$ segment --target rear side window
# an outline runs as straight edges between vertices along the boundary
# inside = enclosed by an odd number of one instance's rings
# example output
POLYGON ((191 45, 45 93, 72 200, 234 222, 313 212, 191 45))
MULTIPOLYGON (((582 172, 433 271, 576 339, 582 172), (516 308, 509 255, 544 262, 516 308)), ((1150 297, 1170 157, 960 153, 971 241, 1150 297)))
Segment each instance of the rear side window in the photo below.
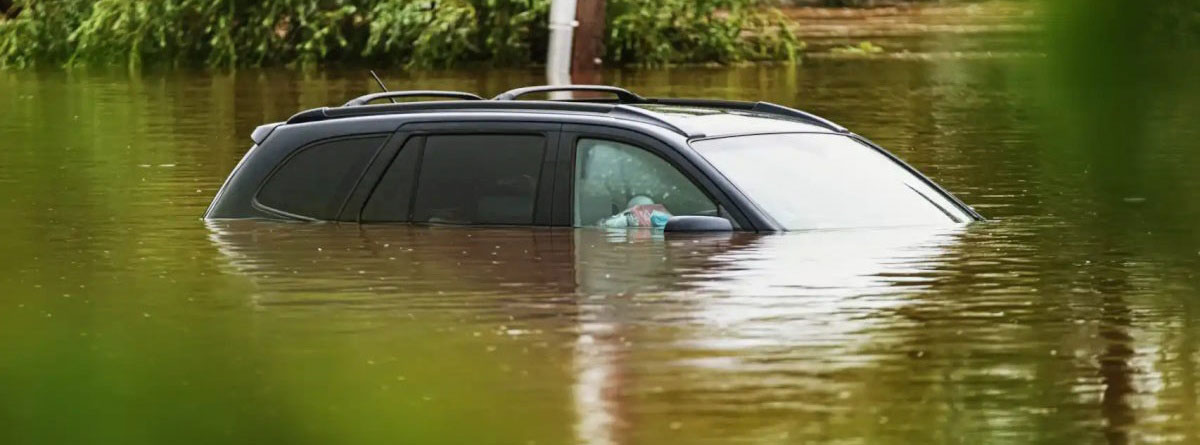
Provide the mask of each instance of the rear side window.
POLYGON ((461 224, 533 225, 538 184, 541 178, 546 141, 542 135, 436 135, 425 137, 422 149, 420 141, 407 143, 383 177, 363 211, 363 221, 402 221, 461 224))
POLYGON ((302 149, 288 159, 268 180, 256 197, 259 204, 276 210, 317 219, 328 220, 335 219, 342 204, 375 152, 387 137, 385 135, 342 139, 316 144, 302 149))

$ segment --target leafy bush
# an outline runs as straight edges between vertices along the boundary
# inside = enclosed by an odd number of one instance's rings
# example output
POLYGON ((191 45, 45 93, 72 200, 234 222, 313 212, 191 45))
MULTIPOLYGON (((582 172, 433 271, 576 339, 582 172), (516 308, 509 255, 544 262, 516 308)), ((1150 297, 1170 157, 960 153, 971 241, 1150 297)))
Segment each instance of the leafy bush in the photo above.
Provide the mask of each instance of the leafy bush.
POLYGON ((217 66, 254 65, 293 62, 306 63, 338 59, 348 55, 345 50, 365 40, 365 18, 358 14, 366 0, 276 0, 257 2, 230 0, 97 0, 93 2, 74 0, 26 0, 17 18, 0 22, 0 66, 27 66, 39 61, 71 64, 108 64, 124 61, 137 66, 143 59, 174 63, 203 62, 217 66))
MULTIPOLYGON (((250 2, 235 0, 15 0, 21 11, 14 19, 0 19, 0 66, 28 66, 40 63, 75 65, 126 63, 134 67, 152 59, 156 63, 233 66, 319 63, 363 59, 378 64, 404 63, 424 67, 440 67, 479 62, 503 65, 520 65, 543 61, 550 0, 263 0, 250 2)), ((792 59, 801 47, 779 12, 758 8, 760 0, 609 0, 607 60, 617 63, 731 62, 762 59, 792 59)))
POLYGON ((842 55, 863 56, 876 54, 884 52, 884 48, 869 41, 862 41, 858 44, 832 48, 830 53, 842 55))
POLYGON ((546 24, 549 4, 549 0, 448 0, 436 3, 405 0, 383 0, 371 10, 370 35, 362 54, 369 57, 398 56, 417 66, 449 66, 474 61, 490 61, 498 64, 513 65, 536 61, 531 42, 545 41, 548 32, 546 24))
POLYGON ((788 22, 777 10, 760 8, 755 0, 610 0, 608 10, 607 58, 615 63, 662 64, 684 62, 716 62, 727 63, 745 60, 780 59, 794 60, 802 45, 788 27, 788 22))
POLYGON ((36 65, 39 61, 60 62, 65 60, 72 54, 74 46, 68 37, 90 12, 91 2, 84 0, 67 0, 47 2, 37 1, 18 1, 14 7, 21 8, 20 14, 11 19, 0 18, 0 66, 14 66, 23 67, 36 65))

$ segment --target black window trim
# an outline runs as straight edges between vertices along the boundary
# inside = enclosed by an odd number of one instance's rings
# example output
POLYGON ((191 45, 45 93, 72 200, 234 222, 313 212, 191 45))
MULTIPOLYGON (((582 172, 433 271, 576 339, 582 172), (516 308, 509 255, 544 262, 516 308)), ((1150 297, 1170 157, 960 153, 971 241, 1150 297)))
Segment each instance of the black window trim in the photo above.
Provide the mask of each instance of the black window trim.
MULTIPOLYGON (((410 135, 409 139, 415 139, 419 142, 413 148, 417 150, 414 162, 412 181, 409 192, 409 201, 407 204, 407 211, 404 222, 412 223, 417 199, 417 194, 420 189, 421 177, 426 150, 429 138, 437 135, 423 134, 410 135)), ((399 149, 391 162, 380 178, 379 183, 400 156, 399 149)), ((364 210, 367 204, 374 195, 374 188, 371 194, 363 206, 364 210)), ((362 210, 360 210, 360 219, 361 215, 362 210)))
MULTIPOLYGON (((358 204, 352 221, 358 224, 364 224, 363 213, 370 202, 383 179, 396 161, 404 147, 411 141, 415 141, 419 145, 414 146, 418 153, 416 173, 419 173, 420 165, 423 155, 426 135, 413 133, 405 134, 398 134, 392 139, 399 142, 387 148, 392 151, 387 161, 379 160, 381 167, 374 175, 368 184, 359 183, 351 194, 352 199, 348 200, 347 205, 357 199, 360 192, 365 193, 358 204)), ((410 197, 409 211, 405 218, 411 219, 411 213, 412 197, 410 197)), ((364 222, 370 224, 387 222, 381 221, 364 222)), ((373 169, 369 168, 364 172, 364 176, 373 169)), ((415 190, 416 184, 414 179, 413 187, 415 190)), ((344 214, 347 209, 342 209, 344 214)))
POLYGON ((347 202, 354 193, 366 172, 394 137, 394 132, 375 132, 373 133, 360 133, 323 138, 311 141, 293 150, 270 170, 263 178, 257 186, 250 201, 251 208, 267 214, 300 221, 315 222, 327 221, 332 222, 338 222, 347 202), (356 181, 339 206, 339 210, 332 220, 325 220, 305 215, 297 214, 269 206, 259 201, 259 197, 266 185, 289 163, 300 154, 313 148, 324 144, 349 140, 378 138, 383 137, 382 142, 377 146, 356 181))
POLYGON ((356 196, 359 190, 364 188, 368 191, 356 205, 352 220, 359 224, 402 224, 479 227, 515 227, 552 226, 553 207, 558 204, 553 198, 554 186, 558 182, 556 166, 563 124, 556 122, 482 119, 445 121, 422 120, 407 122, 396 130, 392 139, 402 141, 389 147, 394 149, 384 166, 368 181, 359 183, 349 196, 356 196), (533 224, 471 224, 431 223, 412 220, 424 154, 429 137, 447 135, 492 135, 537 136, 542 138, 544 143, 536 193, 534 199, 533 224), (362 221, 363 211, 374 196, 376 189, 402 150, 411 138, 421 138, 409 207, 407 221, 362 221))

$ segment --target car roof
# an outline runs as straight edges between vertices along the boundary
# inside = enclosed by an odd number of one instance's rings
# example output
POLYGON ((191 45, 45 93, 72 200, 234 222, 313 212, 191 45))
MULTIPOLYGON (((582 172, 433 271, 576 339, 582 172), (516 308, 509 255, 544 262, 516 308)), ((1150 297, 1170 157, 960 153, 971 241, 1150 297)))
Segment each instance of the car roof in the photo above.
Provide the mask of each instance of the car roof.
POLYGON ((470 93, 450 91, 391 91, 360 96, 339 107, 324 107, 305 111, 290 117, 288 124, 367 116, 395 114, 462 112, 565 113, 636 121, 661 127, 690 139, 745 134, 788 132, 848 133, 845 128, 813 114, 772 103, 701 99, 645 98, 620 88, 600 85, 567 85, 527 87, 508 91, 488 101, 470 93), (517 100, 520 95, 557 91, 583 91, 613 93, 617 95, 615 99, 517 100), (406 102, 372 105, 367 103, 382 99, 408 98, 420 96, 454 100, 438 100, 427 102, 406 102))

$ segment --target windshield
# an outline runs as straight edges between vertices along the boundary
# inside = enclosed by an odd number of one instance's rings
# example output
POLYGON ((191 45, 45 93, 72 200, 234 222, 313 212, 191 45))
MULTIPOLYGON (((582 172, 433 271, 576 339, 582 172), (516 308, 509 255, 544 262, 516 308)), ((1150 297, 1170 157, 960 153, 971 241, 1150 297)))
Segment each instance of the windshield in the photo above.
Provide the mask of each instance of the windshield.
POLYGON ((970 221, 970 217, 948 199, 920 178, 875 149, 845 135, 806 133, 754 135, 714 139, 693 142, 693 147, 746 195, 787 230, 940 224, 970 221))

